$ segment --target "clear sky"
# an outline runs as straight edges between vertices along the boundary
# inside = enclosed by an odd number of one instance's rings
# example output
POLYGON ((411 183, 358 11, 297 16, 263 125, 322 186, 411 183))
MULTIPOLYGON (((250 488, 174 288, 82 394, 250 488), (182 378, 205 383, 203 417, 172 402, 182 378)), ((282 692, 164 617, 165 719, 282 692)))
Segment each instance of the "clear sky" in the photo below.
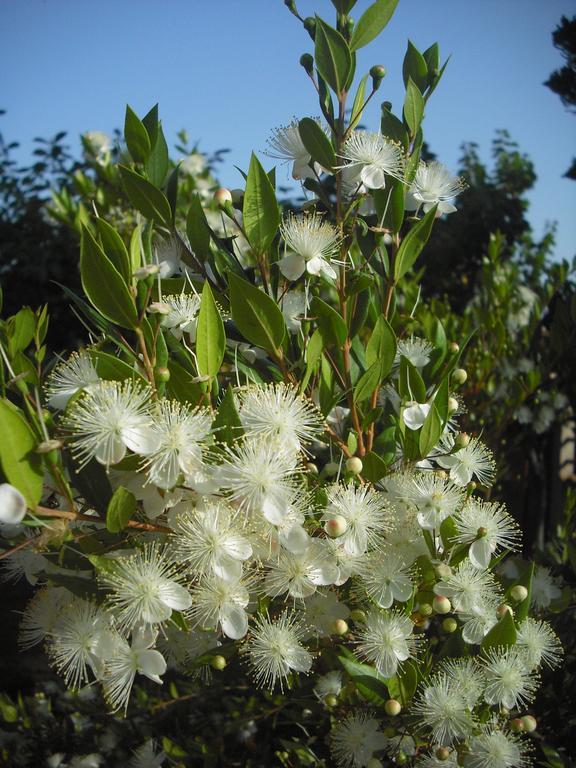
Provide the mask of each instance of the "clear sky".
MULTIPOLYGON (((111 131, 122 126, 126 101, 142 116, 158 100, 168 143, 174 142, 178 130, 184 127, 205 152, 228 147, 231 151, 218 176, 230 187, 241 186, 241 178, 233 166, 247 167, 251 150, 264 151, 271 129, 297 117, 318 115, 314 91, 297 59, 312 48, 312 40, 279 0, 0 0, 0 69, 3 83, 0 106, 8 111, 0 123, 5 139, 21 141, 24 160, 34 138, 67 129, 73 148, 79 152, 78 134, 87 130, 111 131)), ((424 127, 426 140, 442 162, 455 170, 462 141, 478 142, 482 159, 489 159, 490 142, 497 128, 507 129, 535 164, 539 180, 531 197, 531 219, 536 236, 542 235, 546 221, 558 221, 557 257, 571 259, 576 252, 576 182, 561 178, 576 153, 576 115, 567 112, 556 95, 541 84, 563 60, 552 45, 551 34, 563 14, 571 17, 576 11, 574 0, 402 0, 383 37, 360 51, 357 73, 361 75, 374 63, 384 64, 388 71, 376 102, 363 118, 368 128, 378 129, 379 101, 390 100, 399 113, 403 97, 401 67, 408 37, 422 50, 438 41, 442 57, 453 56, 442 82, 429 102, 424 127)), ((333 8, 329 0, 296 0, 302 16, 316 13, 332 21, 333 8)), ((352 14, 357 17, 371 2, 359 0, 352 14)), ((280 181, 288 179, 280 170, 280 181)))

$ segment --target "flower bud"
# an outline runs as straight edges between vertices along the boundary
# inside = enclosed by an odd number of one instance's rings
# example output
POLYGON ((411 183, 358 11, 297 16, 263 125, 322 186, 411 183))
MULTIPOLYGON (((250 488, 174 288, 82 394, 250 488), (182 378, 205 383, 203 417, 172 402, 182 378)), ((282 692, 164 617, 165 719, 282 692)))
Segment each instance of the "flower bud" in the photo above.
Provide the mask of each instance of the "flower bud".
POLYGON ((533 716, 529 715, 524 715, 521 719, 524 725, 524 731, 528 733, 534 732, 537 728, 537 720, 533 716))
POLYGON ((324 470, 325 474, 329 476, 333 476, 337 474, 339 469, 339 465, 337 463, 333 462, 329 462, 324 466, 324 470))
POLYGON ((442 746, 437 749, 435 753, 436 758, 441 761, 447 761, 450 756, 450 750, 448 747, 442 746))
POLYGON ((306 30, 309 34, 312 40, 315 40, 316 28, 316 20, 312 17, 305 18, 303 23, 306 30))
POLYGON ((213 669, 219 671, 224 670, 227 664, 226 658, 221 655, 217 655, 212 658, 210 664, 213 669))
POLYGON ((306 467, 307 471, 311 474, 317 475, 319 472, 318 468, 316 464, 312 462, 307 462, 306 467))
POLYGON ((428 603, 423 603, 418 605, 418 612, 423 616, 429 616, 432 614, 433 610, 432 605, 428 603))
POLYGON ((7 524, 19 524, 26 515, 27 507, 26 500, 19 490, 6 482, 0 485, 0 522, 7 524))
POLYGON ((333 622, 332 627, 333 633, 339 636, 343 636, 347 633, 349 628, 347 622, 342 619, 337 619, 333 622))
POLYGON ((401 711, 402 708, 400 703, 395 699, 390 699, 385 702, 384 708, 387 715, 394 717, 397 716, 401 711))
POLYGON ((449 397, 448 400, 448 409, 449 413, 453 413, 458 410, 459 406, 459 404, 457 400, 453 397, 449 397))
POLYGON ((467 370, 460 368, 453 370, 452 377, 453 381, 457 384, 461 385, 465 383, 467 379, 467 370))
POLYGON ((362 622, 366 620, 366 614, 363 610, 359 609, 353 609, 350 614, 350 618, 355 622, 362 622))
POLYGON ((155 314, 168 315, 171 311, 170 305, 164 302, 153 302, 148 305, 147 310, 148 313, 155 314))
POLYGON ((517 732, 521 732, 525 730, 525 726, 523 720, 520 718, 516 718, 511 721, 510 726, 512 731, 517 732))
POLYGON ((314 66, 314 60, 311 54, 305 53, 300 58, 299 62, 309 76, 313 76, 314 66))
POLYGON ((440 579, 445 579, 452 575, 452 568, 446 563, 442 563, 435 564, 434 569, 435 575, 440 579))
POLYGON ((159 271, 159 265, 155 264, 148 264, 138 268, 134 271, 133 276, 138 280, 143 280, 153 275, 156 275, 159 271))
POLYGON ((461 432, 456 435, 454 446, 458 450, 465 448, 470 442, 470 436, 465 432, 461 432))
POLYGON ((435 612, 439 614, 447 614, 452 610, 452 606, 450 600, 446 596, 440 595, 436 595, 433 600, 432 606, 435 612))
POLYGON ((214 194, 213 198, 215 203, 220 207, 225 207, 227 203, 230 204, 232 203, 232 194, 229 189, 225 188, 218 188, 214 194))
POLYGON ((448 349, 451 353, 455 354, 459 352, 460 350, 459 344, 456 342, 450 342, 448 346, 448 349))
POLYGON ((457 622, 454 618, 449 618, 443 619, 442 626, 443 631, 449 634, 453 633, 457 628, 457 622))
POLYGON ((513 609, 508 604, 502 603, 504 604, 499 605, 497 609, 496 608, 496 613, 499 618, 503 618, 508 612, 512 617, 514 614, 513 609))
POLYGON ((327 707, 329 708, 333 708, 337 706, 338 704, 338 699, 336 695, 332 694, 327 694, 324 698, 324 702, 327 707))
POLYGON ((361 473, 363 468, 363 464, 360 458, 355 456, 348 459, 345 464, 346 470, 352 474, 357 475, 361 473))
POLYGON ((154 376, 156 381, 160 383, 167 383, 170 379, 170 370, 166 367, 157 367, 154 371, 154 376))
POLYGON ((43 441, 36 446, 35 452, 41 454, 46 454, 52 451, 57 450, 62 447, 63 444, 61 440, 55 439, 50 439, 43 441))
POLYGON ((401 750, 396 754, 396 756, 395 760, 397 765, 404 765, 407 763, 408 759, 406 753, 401 750))
POLYGON ((380 86, 382 80, 386 74, 386 70, 384 66, 380 65, 374 65, 370 70, 370 75, 372 79, 372 88, 375 92, 380 86))
POLYGON ((348 528, 348 521, 341 515, 337 515, 334 517, 329 519, 325 522, 324 529, 327 535, 331 538, 337 538, 343 535, 348 528))
POLYGON ((295 0, 284 0, 284 3, 288 10, 296 16, 298 16, 298 12, 295 4, 295 0))
POLYGON ((528 591, 526 587, 522 585, 516 585, 511 589, 510 594, 512 598, 515 602, 522 602, 526 599, 528 595, 528 591))

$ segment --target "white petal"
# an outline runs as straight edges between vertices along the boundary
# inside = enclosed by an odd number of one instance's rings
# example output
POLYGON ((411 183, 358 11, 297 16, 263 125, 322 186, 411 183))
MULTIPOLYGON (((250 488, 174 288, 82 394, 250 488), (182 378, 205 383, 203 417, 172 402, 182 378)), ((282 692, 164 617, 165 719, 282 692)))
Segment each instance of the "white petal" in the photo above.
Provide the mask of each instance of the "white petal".
POLYGON ((122 460, 126 454, 126 445, 120 437, 111 436, 99 443, 94 455, 98 462, 107 466, 111 464, 115 464, 122 460))
POLYGON ((484 570, 489 567, 492 551, 489 543, 486 537, 482 537, 477 539, 471 544, 468 555, 471 562, 476 568, 484 570))
POLYGON ((147 455, 154 452, 158 448, 159 442, 159 438, 157 434, 151 427, 144 426, 125 427, 121 431, 123 443, 132 451, 140 455, 147 455))
POLYGON ((450 470, 450 478, 453 483, 462 487, 467 485, 472 480, 472 471, 457 460, 453 467, 450 470))
POLYGON ((189 592, 182 586, 172 581, 166 580, 164 584, 160 587, 160 597, 163 602, 172 609, 180 611, 190 608, 192 602, 192 598, 189 592))
POLYGON ((446 214, 452 213, 457 211, 457 207, 450 203, 445 201, 441 201, 438 205, 438 209, 437 210, 439 213, 446 214))
POLYGON ((279 531, 279 540, 283 547, 288 551, 294 554, 301 554, 307 549, 310 543, 310 538, 305 529, 299 525, 295 525, 287 531, 279 531))
POLYGON ((229 638, 237 640, 245 636, 248 630, 248 619, 247 615, 243 609, 233 604, 224 605, 220 613, 220 621, 224 634, 229 638))
POLYGON ((213 570, 215 575, 227 582, 237 582, 242 574, 242 563, 239 561, 224 554, 218 560, 213 563, 213 570))
POLYGON ((392 586, 392 590, 394 595, 394 598, 400 602, 404 602, 408 601, 412 594, 413 588, 412 584, 409 579, 404 579, 401 581, 399 580, 394 582, 392 586))
POLYGON ((161 675, 166 672, 167 665, 165 660, 161 653, 155 650, 144 650, 138 652, 138 672, 144 675, 155 682, 162 684, 161 675))
POLYGON ((385 187, 385 175, 383 170, 373 165, 367 165, 362 168, 360 175, 363 183, 370 189, 379 189, 385 187))
POLYGON ((21 493, 16 488, 9 484, 5 483, 0 485, 0 523, 17 524, 25 517, 27 506, 26 501, 21 493))
POLYGON ((279 267, 281 272, 287 279, 292 281, 296 280, 304 273, 306 265, 303 257, 297 254, 289 254, 279 261, 279 267))
POLYGON ((298 672, 307 672, 310 670, 312 663, 312 658, 309 652, 303 648, 292 648, 287 653, 285 659, 291 669, 298 672))
POLYGON ((223 544, 223 548, 229 556, 235 560, 243 561, 249 558, 252 554, 252 546, 247 540, 240 536, 229 536, 223 544))
POLYGON ((267 495, 262 502, 262 511, 266 520, 274 525, 280 525, 286 516, 287 512, 287 504, 282 504, 280 499, 276 499, 267 495))
MULTIPOLYGON (((315 178, 314 172, 312 170, 309 165, 310 160, 310 156, 298 158, 294 161, 292 171, 292 177, 296 180, 311 178, 315 178)), ((316 162, 314 166, 317 166, 316 162)))
POLYGON ((321 268, 322 273, 327 277, 333 279, 337 279, 337 273, 329 262, 325 260, 321 260, 323 261, 321 268))
POLYGON ((430 408, 430 404, 416 404, 404 409, 403 414, 403 420, 405 424, 409 429, 414 430, 419 429, 423 425, 430 408))

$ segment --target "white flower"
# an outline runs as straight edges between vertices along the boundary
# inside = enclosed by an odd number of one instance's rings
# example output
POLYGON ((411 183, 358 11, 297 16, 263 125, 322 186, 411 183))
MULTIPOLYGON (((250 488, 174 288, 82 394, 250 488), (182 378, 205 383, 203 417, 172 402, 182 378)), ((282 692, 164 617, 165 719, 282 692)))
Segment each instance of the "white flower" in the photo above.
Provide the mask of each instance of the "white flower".
POLYGON ((361 555, 370 547, 375 548, 381 543, 383 534, 390 530, 390 520, 391 516, 390 507, 383 494, 374 490, 367 485, 357 487, 351 484, 330 486, 327 490, 329 503, 326 511, 322 517, 323 522, 339 515, 343 516, 348 525, 347 529, 338 541, 349 554, 356 555, 361 555))
POLYGON ((422 691, 419 698, 413 707, 415 713, 431 731, 435 742, 441 745, 450 745, 456 740, 465 739, 470 733, 474 724, 465 699, 457 683, 445 674, 438 674, 422 691))
POLYGON ((426 530, 433 530, 439 528, 444 519, 456 513, 464 499, 464 491, 448 481, 431 472, 420 472, 412 476, 412 482, 407 491, 407 496, 417 510, 417 517, 419 525, 426 530))
POLYGON ((520 741, 519 737, 510 732, 504 733, 496 729, 495 725, 488 725, 483 732, 471 739, 469 746, 469 751, 466 755, 464 761, 465 768, 528 768, 532 763, 527 755, 526 748, 520 741))
POLYGON ((178 566, 169 560, 165 553, 152 542, 135 554, 115 558, 99 576, 100 583, 108 590, 107 600, 121 632, 126 632, 142 624, 161 624, 169 619, 173 610, 183 611, 189 608, 192 602, 190 594, 178 581, 178 566))
POLYGON ((405 357, 412 365, 419 369, 424 368, 430 361, 432 352, 434 351, 434 346, 428 340, 412 336, 410 338, 398 340, 397 350, 394 363, 395 368, 399 367, 401 356, 405 357))
POLYGON ((169 239, 160 241, 154 248, 154 260, 159 268, 159 275, 161 279, 169 278, 181 271, 181 258, 183 250, 181 243, 176 237, 172 236, 169 239))
POLYGON ((444 165, 436 161, 428 163, 421 161, 408 194, 405 208, 410 211, 419 209, 421 205, 425 213, 438 203, 438 213, 447 214, 456 211, 456 207, 449 201, 462 192, 467 186, 463 179, 452 175, 444 165))
POLYGON ((340 156, 348 162, 344 168, 345 176, 348 182, 354 180, 370 189, 380 189, 384 187, 386 174, 402 181, 404 177, 405 161, 401 146, 387 139, 379 133, 358 130, 353 131, 345 143, 340 156))
POLYGON ((454 440, 452 436, 445 436, 441 441, 441 449, 445 450, 447 454, 433 457, 442 468, 449 470, 450 479, 458 486, 465 486, 475 477, 483 485, 489 486, 493 482, 495 470, 495 464, 490 450, 476 438, 471 439, 468 445, 453 453, 449 453, 453 446, 454 440))
POLYGON ((396 611, 386 611, 372 610, 367 616, 365 623, 358 634, 358 647, 360 655, 369 662, 373 663, 377 670, 386 678, 393 676, 396 672, 400 663, 414 656, 420 639, 415 637, 413 633, 413 623, 407 615, 396 611))
POLYGON ((347 605, 339 601, 335 592, 331 591, 322 592, 318 591, 306 600, 305 605, 305 623, 312 630, 314 635, 325 637, 334 633, 334 625, 337 620, 345 620, 349 618, 350 614, 350 610, 347 605))
POLYGON ((314 276, 322 273, 328 277, 335 279, 337 274, 329 262, 332 256, 337 252, 340 240, 340 236, 337 229, 318 214, 314 213, 297 216, 291 215, 284 220, 281 226, 281 234, 290 253, 282 258, 279 262, 280 271, 289 280, 293 281, 298 279, 305 271, 314 276))
POLYGON ((523 707, 528 702, 532 700, 538 687, 539 682, 538 677, 528 668, 526 652, 522 649, 512 645, 511 649, 504 647, 490 648, 485 651, 485 658, 480 659, 484 672, 486 683, 484 698, 488 704, 501 706, 511 709, 515 707, 523 707))
POLYGON ((292 671, 308 673, 312 665, 312 657, 308 650, 301 644, 305 631, 296 615, 285 612, 277 620, 272 620, 266 616, 258 617, 246 647, 246 652, 256 680, 259 685, 272 689, 279 682, 282 691, 285 680, 292 671))
POLYGON ((161 301, 167 305, 170 309, 169 313, 162 317, 161 326, 170 330, 179 341, 186 332, 192 344, 195 340, 198 315, 201 301, 199 296, 195 293, 189 294, 183 293, 179 295, 162 296, 161 301))
POLYGON ((0 486, 0 524, 8 524, 15 525, 20 523, 26 515, 27 509, 27 504, 23 495, 13 486, 7 483, 2 483, 0 486))
POLYGON ((489 571, 478 570, 469 560, 465 560, 460 563, 455 571, 436 584, 433 589, 435 594, 445 596, 450 599, 455 610, 467 613, 474 613, 475 609, 481 607, 483 599, 493 597, 499 593, 494 577, 489 571))
POLYGON ((560 641, 550 625, 544 621, 540 621, 527 617, 522 623, 518 630, 517 645, 525 650, 528 666, 533 669, 542 664, 552 668, 559 666, 562 660, 563 652, 560 641))
POLYGON ((196 576, 207 575, 211 573, 228 581, 236 581, 242 574, 242 563, 252 555, 252 546, 242 531, 243 525, 240 513, 221 501, 205 502, 201 509, 188 510, 177 514, 174 524, 174 533, 171 545, 172 553, 177 561, 187 565, 196 576))
POLYGON ((239 639, 245 636, 248 630, 248 618, 246 610, 250 600, 249 588, 253 585, 253 578, 240 578, 235 581, 228 581, 213 575, 202 577, 194 588, 192 594, 192 606, 190 612, 191 618, 195 625, 204 628, 213 629, 220 625, 224 634, 232 639, 239 639))
POLYGON ((239 415, 246 434, 249 438, 260 439, 275 443, 279 448, 299 451, 302 446, 309 443, 322 432, 323 422, 321 414, 311 401, 298 393, 297 389, 282 383, 260 386, 251 386, 238 393, 240 402, 239 415))
POLYGON ((318 678, 314 687, 314 693, 320 700, 324 700, 329 695, 333 695, 338 696, 343 687, 343 681, 342 674, 337 671, 332 671, 318 678))
POLYGON ((506 511, 503 505, 475 500, 469 500, 464 506, 454 517, 455 524, 458 532, 455 538, 457 542, 470 545, 468 556, 473 565, 481 570, 489 567, 491 558, 501 548, 512 550, 518 549, 520 545, 520 530, 515 522, 506 511))
POLYGON ((56 410, 63 410, 72 396, 82 389, 89 389, 99 384, 100 379, 88 353, 84 351, 79 353, 72 353, 67 360, 58 364, 48 378, 45 390, 48 406, 56 410))
POLYGON ((99 131, 90 131, 82 134, 82 140, 85 152, 90 156, 100 162, 104 160, 111 150, 112 146, 112 142, 110 138, 106 133, 99 131))
POLYGON ((22 650, 26 650, 42 642, 51 631, 58 618, 70 602, 70 593, 66 589, 58 587, 47 587, 37 591, 29 602, 23 614, 19 629, 19 646, 22 650))
POLYGON ((160 400, 152 413, 153 423, 151 438, 153 449, 148 451, 144 466, 147 470, 150 482, 162 489, 169 489, 175 486, 181 473, 193 486, 197 473, 203 479, 205 470, 203 462, 202 449, 211 433, 212 416, 207 409, 193 409, 176 401, 160 400))
POLYGON ((206 168, 206 158, 200 152, 193 151, 180 161, 180 168, 186 173, 192 176, 200 175, 206 168))
MULTIPOLYGON (((271 157, 293 162, 292 171, 292 177, 296 180, 314 178, 322 172, 321 166, 317 162, 312 163, 314 170, 310 167, 311 155, 305 147, 300 136, 298 124, 298 120, 294 119, 288 125, 276 129, 268 142, 271 149, 267 154, 271 157)), ((316 119, 317 124, 322 128, 320 120, 316 119)))
POLYGON ((445 660, 441 666, 441 671, 452 681, 464 698, 467 707, 471 710, 474 708, 482 696, 485 686, 485 681, 482 669, 477 663, 475 659, 470 657, 466 658, 456 658, 445 660))
POLYGON ((285 320, 288 331, 292 333, 299 333, 301 329, 301 319, 306 315, 306 296, 304 292, 295 290, 284 293, 280 300, 280 307, 285 320))
POLYGON ((313 594, 318 586, 333 584, 338 576, 338 569, 331 560, 322 540, 311 540, 306 550, 298 555, 285 550, 281 551, 276 562, 271 563, 265 581, 265 587, 267 595, 276 596, 287 592, 291 597, 301 599, 306 598, 313 594))
POLYGON ((339 768, 365 768, 375 752, 381 750, 386 746, 387 740, 383 733, 379 730, 379 723, 368 713, 362 711, 355 714, 349 714, 345 719, 334 726, 330 735, 331 751, 335 761, 339 768))
POLYGON ((128 764, 128 768, 160 768, 166 759, 166 754, 161 750, 158 754, 156 751, 154 740, 150 739, 145 742, 135 751, 133 756, 128 764))
POLYGON ((561 590, 554 580, 549 569, 542 566, 536 566, 532 580, 531 595, 531 603, 536 609, 541 610, 547 608, 553 600, 560 598, 562 594, 561 590))
POLYGON ((128 448, 136 453, 148 453, 154 446, 153 434, 151 429, 152 421, 147 405, 151 396, 150 389, 127 380, 123 382, 109 381, 101 381, 99 386, 84 393, 79 400, 74 403, 64 421, 64 425, 72 432, 73 452, 80 458, 83 465, 95 458, 98 462, 107 466, 117 463, 123 459, 128 448))
POLYGON ((408 402, 402 413, 402 419, 407 427, 412 430, 416 430, 422 427, 431 408, 429 403, 420 404, 416 402, 408 402))
POLYGON ((362 559, 358 570, 362 585, 368 596, 381 608, 390 608, 395 600, 399 602, 406 602, 412 594, 413 586, 410 576, 410 568, 406 563, 401 553, 390 547, 386 547, 370 552, 362 559))
POLYGON ((493 594, 478 594, 470 611, 459 611, 459 619, 463 622, 462 631, 462 639, 469 644, 480 644, 489 631, 497 624, 498 620, 497 609, 501 602, 501 596, 498 591, 493 594))

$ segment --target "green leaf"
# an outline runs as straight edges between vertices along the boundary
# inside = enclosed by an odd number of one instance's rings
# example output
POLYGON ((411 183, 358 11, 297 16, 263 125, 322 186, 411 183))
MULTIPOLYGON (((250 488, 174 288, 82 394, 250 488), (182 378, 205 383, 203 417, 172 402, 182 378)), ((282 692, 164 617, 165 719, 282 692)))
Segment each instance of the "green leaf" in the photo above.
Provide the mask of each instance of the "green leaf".
POLYGON ((421 429, 419 440, 420 456, 426 457, 438 441, 443 431, 444 426, 434 403, 432 403, 428 414, 421 429))
POLYGON ((186 219, 186 230, 191 248, 199 259, 206 260, 211 256, 210 245, 211 235, 210 230, 201 202, 199 195, 195 194, 192 198, 191 204, 186 219))
POLYGON ((428 82, 428 67, 425 59, 418 49, 417 49, 409 39, 407 46, 407 50, 403 62, 403 78, 405 87, 407 87, 410 78, 418 88, 420 92, 424 91, 428 82))
POLYGON ((171 207, 165 195, 152 184, 141 176, 125 166, 118 165, 125 190, 131 202, 147 219, 166 226, 171 226, 172 214, 171 207))
POLYGON ((34 338, 36 329, 36 318, 34 312, 28 307, 24 307, 8 320, 8 344, 11 357, 14 357, 17 353, 25 350, 34 338))
POLYGON ((105 318, 122 327, 132 329, 136 328, 138 324, 138 317, 133 299, 121 275, 96 242, 89 230, 82 227, 80 267, 82 285, 85 293, 92 304, 105 318))
POLYGON ((220 313, 213 296, 209 283, 205 281, 202 293, 201 302, 198 318, 196 336, 196 353, 199 373, 203 376, 215 377, 220 369, 224 356, 226 341, 223 322, 220 313))
POLYGON ((402 355, 400 359, 399 390, 402 399, 411 401, 412 400, 422 404, 426 402, 426 387, 420 374, 416 368, 407 358, 402 355))
POLYGON ((112 491, 105 467, 94 459, 91 460, 80 469, 71 457, 69 452, 64 453, 66 467, 69 473, 73 487, 78 490, 84 499, 97 511, 103 515, 105 515, 109 501, 112 497, 112 491))
POLYGON ((440 65, 440 55, 438 43, 433 43, 422 55, 427 67, 428 79, 428 83, 432 82, 433 79, 438 73, 440 65))
POLYGON ((245 232, 251 246, 255 252, 262 254, 269 248, 277 232, 280 222, 280 215, 274 189, 268 175, 253 152, 252 154, 246 184, 243 206, 243 220, 245 232))
POLYGON ((159 115, 158 104, 155 104, 142 119, 142 123, 147 131, 151 147, 155 146, 157 139, 159 127, 159 115))
POLYGON ((388 138, 401 144, 406 152, 410 144, 408 133, 403 123, 390 111, 385 102, 382 106, 381 127, 381 133, 388 138))
POLYGON ((403 109, 404 118, 412 136, 415 136, 423 119, 425 102, 421 92, 411 78, 408 82, 403 109))
POLYGON ((387 463, 377 454, 370 451, 365 454, 362 458, 363 467, 362 472, 362 476, 371 483, 375 483, 385 475, 387 471, 387 463))
POLYGON ((163 186, 169 166, 169 155, 166 140, 163 132, 161 123, 159 123, 157 133, 156 142, 149 156, 145 166, 147 175, 152 184, 159 188, 163 186))
POLYGON ((104 253, 124 279, 125 283, 129 285, 131 282, 131 268, 130 257, 126 247, 122 239, 116 230, 106 221, 99 217, 96 220, 96 226, 101 240, 104 253))
POLYGON ((317 162, 326 170, 332 172, 335 165, 337 165, 337 159, 331 141, 316 121, 310 118, 303 118, 298 125, 300 137, 306 149, 310 154, 313 160, 317 162))
POLYGON ((244 432, 235 404, 232 387, 228 386, 213 422, 212 427, 217 440, 230 446, 236 443, 242 436, 244 432))
POLYGON ((368 75, 365 75, 361 80, 356 93, 351 112, 351 119, 349 127, 349 131, 355 129, 362 117, 365 100, 365 92, 368 75))
POLYGON ((434 404, 440 417, 443 427, 446 425, 449 413, 448 410, 449 390, 448 383, 448 373, 440 384, 434 398, 434 404))
POLYGON ((0 465, 7 482, 13 486, 24 496, 28 507, 34 510, 42 495, 43 483, 43 476, 42 463, 39 455, 34 452, 38 442, 32 430, 19 410, 6 399, 0 399, 0 465))
POLYGON ((398 251, 395 266, 395 281, 400 280, 413 265, 430 237, 437 210, 437 205, 435 205, 412 228, 405 237, 398 251))
POLYGON ((102 379, 112 381, 123 381, 128 379, 143 378, 134 367, 118 357, 107 353, 100 350, 90 349, 88 353, 95 367, 99 377, 102 379))
POLYGON ((338 12, 343 14, 347 14, 351 11, 355 4, 356 4, 357 0, 331 0, 334 6, 338 12))
POLYGON ((354 659, 343 655, 339 655, 338 659, 345 670, 354 682, 360 694, 366 699, 377 706, 383 707, 389 696, 388 688, 384 679, 373 667, 359 662, 354 659))
POLYGON ((232 319, 246 340, 271 352, 278 355, 286 333, 285 321, 281 311, 275 301, 261 290, 230 272, 228 276, 230 291, 230 304, 232 319))
POLYGON ((347 337, 347 329, 346 324, 341 315, 328 304, 318 297, 314 296, 311 301, 310 307, 311 311, 317 318, 317 324, 324 341, 325 345, 331 343, 341 347, 345 342, 347 337))
POLYGON ((453 546, 458 535, 458 529, 454 520, 453 517, 449 516, 443 520, 440 526, 440 535, 445 549, 449 549, 453 546))
POLYGON ((376 361, 365 371, 359 379, 354 389, 353 397, 355 402, 361 402, 371 396, 371 395, 380 384, 382 378, 381 371, 382 369, 379 361, 376 361))
POLYGON ((379 35, 389 22, 393 14, 398 3, 398 0, 377 0, 373 4, 369 6, 358 20, 353 32, 350 44, 351 50, 356 50, 367 45, 379 35))
POLYGON ((512 615, 507 611, 496 625, 492 628, 484 638, 481 644, 481 648, 487 648, 499 646, 511 646, 516 644, 517 638, 517 632, 512 615))
POLYGON ((126 108, 124 128, 124 136, 128 150, 134 161, 138 163, 145 163, 151 151, 151 145, 149 136, 145 126, 129 106, 127 104, 126 108))
POLYGON ((352 68, 352 59, 351 52, 344 38, 339 32, 328 25, 316 15, 315 54, 315 62, 319 73, 329 86, 338 94, 344 90, 352 68))
POLYGON ((381 378, 385 378, 391 370, 396 354, 397 345, 394 331, 384 316, 380 315, 374 327, 374 329, 366 347, 366 362, 370 367, 374 362, 379 361, 381 365, 381 378))
POLYGON ((135 496, 132 492, 121 486, 119 486, 115 491, 108 505, 106 516, 106 528, 112 533, 118 533, 124 529, 136 510, 137 505, 135 496))
POLYGON ((204 390, 201 384, 193 380, 194 378, 193 374, 174 360, 169 360, 168 364, 168 368, 170 372, 170 377, 166 387, 166 393, 168 397, 176 400, 182 403, 191 403, 196 406, 204 395, 204 390))
POLYGON ((130 240, 130 247, 129 251, 130 255, 130 270, 132 275, 137 269, 139 269, 142 263, 142 242, 141 244, 142 232, 139 224, 133 231, 130 240))
POLYGON ((390 179, 385 188, 373 190, 372 195, 374 200, 379 226, 394 232, 399 232, 404 222, 405 188, 405 182, 395 179, 390 179))

